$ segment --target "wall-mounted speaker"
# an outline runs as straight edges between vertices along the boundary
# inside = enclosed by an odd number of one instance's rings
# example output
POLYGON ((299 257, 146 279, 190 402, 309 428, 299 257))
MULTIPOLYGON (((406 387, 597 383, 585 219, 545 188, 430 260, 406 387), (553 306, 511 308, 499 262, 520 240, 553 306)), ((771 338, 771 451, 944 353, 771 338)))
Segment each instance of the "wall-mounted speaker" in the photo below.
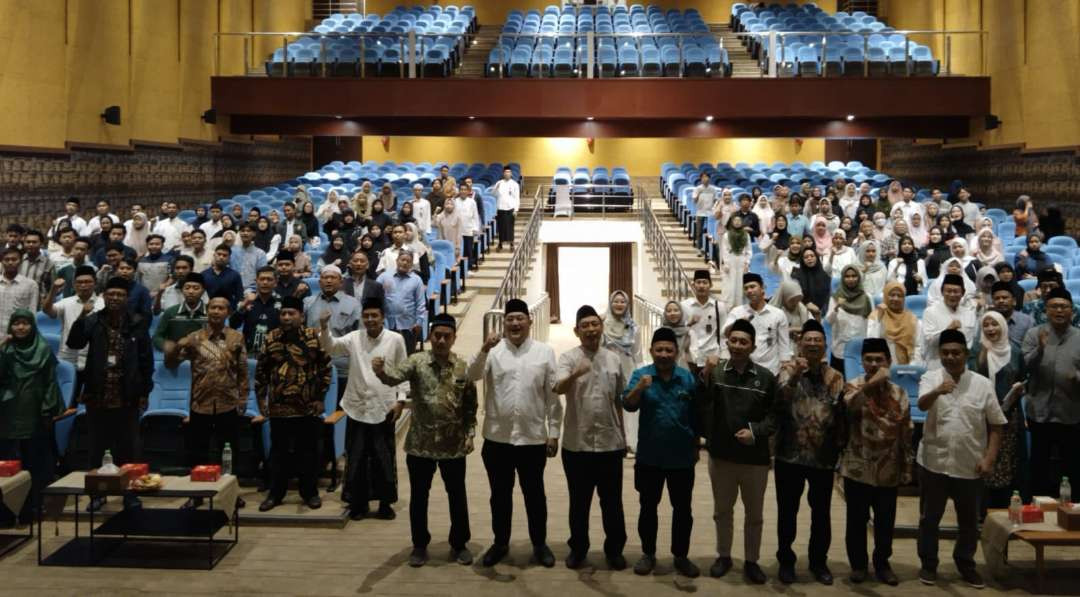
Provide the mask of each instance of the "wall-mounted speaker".
POLYGON ((993 130, 998 128, 1001 124, 1001 120, 997 116, 993 114, 985 115, 985 130, 993 130))
POLYGON ((201 119, 207 124, 216 124, 217 120, 216 115, 216 109, 211 108, 205 111, 202 115, 201 119))
POLYGON ((101 116, 106 124, 115 125, 121 125, 121 108, 118 106, 110 106, 105 108, 101 116))

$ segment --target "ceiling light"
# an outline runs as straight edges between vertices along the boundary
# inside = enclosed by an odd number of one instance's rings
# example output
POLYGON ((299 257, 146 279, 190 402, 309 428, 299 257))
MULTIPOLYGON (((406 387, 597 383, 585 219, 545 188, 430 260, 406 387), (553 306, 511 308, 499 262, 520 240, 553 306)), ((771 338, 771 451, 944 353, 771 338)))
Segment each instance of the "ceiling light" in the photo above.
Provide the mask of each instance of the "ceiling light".
POLYGON ((335 118, 338 119, 343 119, 343 116, 341 115, 335 115, 335 118))
POLYGON ((855 120, 855 115, 853 114, 849 114, 846 116, 846 120, 850 122, 855 120))
POLYGON ((588 121, 594 121, 594 117, 593 116, 589 116, 585 119, 588 121))
POLYGON ((477 118, 474 116, 468 116, 468 119, 470 120, 474 120, 477 118))
POLYGON ((714 120, 714 116, 712 115, 707 115, 705 118, 706 122, 711 122, 714 120))

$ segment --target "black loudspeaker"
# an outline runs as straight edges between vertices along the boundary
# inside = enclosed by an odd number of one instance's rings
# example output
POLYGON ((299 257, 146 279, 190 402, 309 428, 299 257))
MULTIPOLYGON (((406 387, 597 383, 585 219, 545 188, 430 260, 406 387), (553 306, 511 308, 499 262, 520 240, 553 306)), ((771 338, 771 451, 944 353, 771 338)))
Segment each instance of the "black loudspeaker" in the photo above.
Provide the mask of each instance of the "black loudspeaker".
POLYGON ((985 130, 993 130, 997 128, 1001 125, 1001 121, 995 114, 990 114, 985 117, 985 121, 984 125, 985 130))
POLYGON ((102 119, 108 124, 113 125, 121 125, 121 108, 118 106, 110 106, 105 109, 101 115, 102 119))
POLYGON ((207 124, 216 124, 216 109, 211 108, 205 111, 202 115, 201 119, 207 124))

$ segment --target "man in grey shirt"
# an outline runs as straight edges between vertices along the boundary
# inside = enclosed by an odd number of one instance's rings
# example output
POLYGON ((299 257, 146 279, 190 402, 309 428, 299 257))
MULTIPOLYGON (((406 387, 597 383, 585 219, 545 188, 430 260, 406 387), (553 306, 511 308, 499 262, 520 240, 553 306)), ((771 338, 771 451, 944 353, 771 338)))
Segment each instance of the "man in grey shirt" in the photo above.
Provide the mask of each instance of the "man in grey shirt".
POLYGON ((692 190, 692 199, 696 207, 695 224, 693 229, 695 246, 700 249, 704 249, 702 238, 707 222, 707 217, 713 213, 718 188, 712 185, 707 172, 702 172, 699 179, 699 184, 692 190))
POLYGON ((1060 479, 1051 477, 1049 467, 1050 456, 1056 446, 1062 461, 1062 474, 1073 479, 1080 479, 1080 397, 1076 394, 1080 385, 1080 330, 1071 325, 1074 308, 1071 293, 1060 287, 1050 291, 1046 298, 1048 323, 1031 328, 1024 338, 1023 347, 1024 362, 1030 374, 1026 399, 1026 417, 1031 436, 1031 488, 1033 495, 1057 495, 1060 479))
MULTIPOLYGON (((321 325, 320 318, 324 312, 329 311, 331 315, 328 325, 332 337, 337 338, 344 336, 358 328, 361 310, 361 305, 358 299, 348 295, 341 290, 342 276, 340 269, 334 265, 328 265, 321 270, 319 283, 321 291, 304 299, 304 313, 306 318, 305 327, 320 329, 321 325)), ((335 356, 332 361, 338 375, 338 396, 339 404, 345 390, 349 373, 349 356, 335 356)))
POLYGON ((997 281, 993 285, 991 291, 993 304, 992 308, 1004 317, 1007 323, 1009 334, 1009 341, 1018 345, 1022 345, 1025 336, 1034 324, 1033 318, 1025 313, 1015 310, 1015 297, 1008 282, 997 281))

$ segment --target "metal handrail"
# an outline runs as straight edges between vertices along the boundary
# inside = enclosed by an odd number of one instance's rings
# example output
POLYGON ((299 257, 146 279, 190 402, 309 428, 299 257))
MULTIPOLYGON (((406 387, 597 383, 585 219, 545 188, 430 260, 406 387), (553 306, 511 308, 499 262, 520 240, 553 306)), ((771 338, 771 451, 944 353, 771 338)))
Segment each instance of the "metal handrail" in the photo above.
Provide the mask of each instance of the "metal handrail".
MULTIPOLYGON (((492 333, 502 334, 502 320, 503 310, 507 301, 525 294, 524 283, 539 243, 539 230, 543 215, 544 202, 540 198, 540 188, 538 187, 534 195, 534 204, 524 232, 513 253, 506 275, 496 293, 491 307, 483 316, 483 335, 485 339, 492 333)), ((534 312, 534 331, 536 328, 536 316, 534 312)), ((547 322, 542 324, 546 330, 547 322)))
POLYGON ((647 196, 643 188, 639 186, 636 193, 642 217, 642 224, 646 242, 651 249, 660 273, 660 281, 669 298, 680 301, 693 295, 692 283, 663 229, 651 206, 651 197, 647 196))
MULTIPOLYGON (((634 320, 638 325, 642 346, 649 346, 652 336, 656 329, 664 326, 664 308, 653 303, 639 294, 633 294, 633 312, 634 320)), ((643 356, 645 360, 644 365, 652 361, 648 351, 644 351, 643 356)))
MULTIPOLYGON (((570 184, 564 185, 573 188, 590 188, 595 187, 599 189, 610 187, 630 188, 631 195, 599 192, 579 193, 571 192, 571 206, 572 210, 568 217, 573 218, 575 211, 578 207, 595 209, 599 206, 602 219, 606 217, 608 211, 616 213, 628 212, 633 210, 633 185, 593 184, 570 184), (607 201, 617 199, 630 199, 630 205, 613 205, 609 208, 607 201), (577 201, 580 199, 586 199, 586 201, 577 201), (593 201, 599 198, 599 202, 593 201)), ((549 206, 548 200, 560 185, 552 184, 544 184, 539 187, 539 194, 545 202, 545 211, 556 212, 556 205, 553 201, 549 206)))

